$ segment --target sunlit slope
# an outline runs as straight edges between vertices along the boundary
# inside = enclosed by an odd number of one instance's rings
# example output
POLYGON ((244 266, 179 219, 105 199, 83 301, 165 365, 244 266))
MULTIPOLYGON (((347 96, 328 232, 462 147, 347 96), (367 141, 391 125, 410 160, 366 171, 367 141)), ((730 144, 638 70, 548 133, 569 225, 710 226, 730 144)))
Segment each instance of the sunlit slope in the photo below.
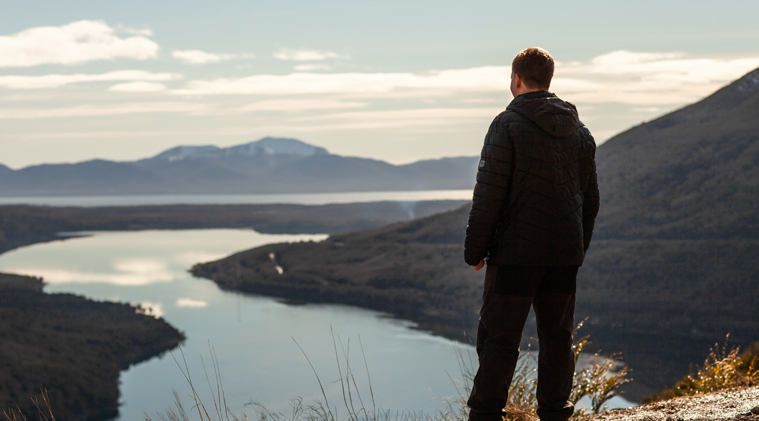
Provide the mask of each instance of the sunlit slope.
POLYGON ((611 139, 597 150, 597 163, 602 195, 601 215, 597 224, 598 235, 605 238, 667 238, 674 239, 737 238, 752 239, 759 238, 759 221, 757 214, 759 199, 759 68, 701 101, 652 121, 633 128, 611 139))

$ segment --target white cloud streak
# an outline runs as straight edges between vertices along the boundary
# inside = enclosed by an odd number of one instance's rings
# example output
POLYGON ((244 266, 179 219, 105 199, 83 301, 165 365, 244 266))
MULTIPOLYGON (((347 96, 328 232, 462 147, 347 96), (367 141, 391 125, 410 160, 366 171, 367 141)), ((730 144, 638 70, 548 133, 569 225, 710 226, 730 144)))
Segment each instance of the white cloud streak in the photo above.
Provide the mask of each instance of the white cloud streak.
POLYGON ((374 129, 385 129, 433 127, 447 127, 473 123, 487 124, 496 115, 503 110, 496 107, 482 107, 480 108, 434 108, 412 109, 364 111, 336 113, 318 116, 298 118, 294 120, 300 128, 307 127, 307 131, 341 130, 374 129))
POLYGON ((586 64, 578 63, 558 67, 552 88, 576 102, 596 103, 605 102, 614 102, 635 105, 657 105, 682 104, 695 101, 759 66, 759 57, 750 57, 734 59, 700 58, 690 58, 681 53, 639 53, 620 50, 596 57, 586 64))
POLYGON ((30 28, 12 35, 0 36, 0 67, 27 67, 48 64, 57 64, 70 65, 99 60, 110 60, 121 58, 144 60, 156 57, 159 48, 158 44, 144 36, 147 32, 143 30, 141 35, 122 38, 114 34, 115 30, 102 21, 83 20, 58 27, 51 26, 30 28))
POLYGON ((460 92, 489 92, 508 88, 510 69, 504 67, 489 66, 468 69, 435 71, 420 75, 411 73, 294 73, 287 75, 257 75, 240 78, 226 78, 207 81, 191 81, 185 88, 173 91, 173 93, 187 95, 217 95, 221 94, 234 95, 284 95, 307 94, 359 94, 369 97, 378 96, 395 91, 422 91, 430 95, 445 95, 460 92))
POLYGON ((285 61, 319 61, 329 59, 343 59, 348 57, 333 52, 314 50, 307 50, 303 49, 299 50, 287 49, 282 49, 272 55, 273 57, 285 61))
POLYGON ((152 113, 179 113, 196 115, 209 113, 210 107, 204 104, 181 102, 145 102, 143 103, 88 105, 60 108, 16 108, 0 109, 0 120, 9 120, 13 119, 22 120, 30 119, 51 118, 92 117, 152 113))
POLYGON ((166 85, 158 83, 152 82, 129 82, 113 85, 107 89, 110 91, 119 92, 140 93, 159 92, 163 91, 167 89, 166 85))
POLYGON ((124 70, 120 71, 115 71, 102 74, 72 74, 68 75, 58 74, 52 74, 40 76, 24 76, 18 75, 0 76, 0 87, 12 89, 35 89, 56 88, 71 84, 91 82, 116 81, 166 81, 180 79, 183 75, 175 73, 153 73, 140 70, 124 70))
POLYGON ((300 64, 293 67, 294 70, 299 72, 322 71, 331 70, 331 66, 324 64, 300 64))
POLYGON ((221 53, 217 54, 205 52, 200 50, 179 50, 171 52, 173 57, 187 64, 205 64, 237 59, 250 59, 255 58, 255 54, 233 54, 221 53))
MULTIPOLYGON (((759 66, 759 56, 734 59, 704 58, 690 58, 678 53, 638 53, 620 50, 599 56, 586 63, 572 63, 558 66, 552 88, 559 95, 580 103, 616 103, 653 106, 693 102, 759 66)), ((298 95, 333 95, 364 99, 377 98, 396 98, 448 96, 461 94, 472 95, 497 92, 508 93, 510 66, 485 66, 475 68, 433 71, 424 74, 404 73, 316 73, 298 72, 285 75, 253 75, 248 77, 190 81, 185 87, 170 92, 183 95, 262 95, 275 96, 298 95)))
POLYGON ((276 111, 291 112, 311 110, 337 109, 356 108, 366 107, 368 103, 363 102, 320 99, 283 99, 281 100, 269 100, 252 103, 241 107, 235 108, 235 111, 242 112, 267 111, 276 111))
POLYGON ((154 34, 152 30, 146 28, 142 29, 134 28, 120 24, 115 27, 117 32, 127 33, 128 34, 148 36, 153 36, 154 34))

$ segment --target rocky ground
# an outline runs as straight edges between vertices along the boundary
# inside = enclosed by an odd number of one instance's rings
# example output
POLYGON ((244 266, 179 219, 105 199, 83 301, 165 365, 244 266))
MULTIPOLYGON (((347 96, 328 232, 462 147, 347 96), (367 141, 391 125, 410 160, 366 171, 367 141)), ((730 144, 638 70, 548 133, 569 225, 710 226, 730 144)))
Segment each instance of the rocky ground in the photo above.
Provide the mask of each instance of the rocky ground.
POLYGON ((759 421, 759 386, 749 388, 735 389, 708 394, 681 398, 623 409, 618 409, 594 415, 583 417, 583 421, 688 421, 692 420, 729 421, 759 421))

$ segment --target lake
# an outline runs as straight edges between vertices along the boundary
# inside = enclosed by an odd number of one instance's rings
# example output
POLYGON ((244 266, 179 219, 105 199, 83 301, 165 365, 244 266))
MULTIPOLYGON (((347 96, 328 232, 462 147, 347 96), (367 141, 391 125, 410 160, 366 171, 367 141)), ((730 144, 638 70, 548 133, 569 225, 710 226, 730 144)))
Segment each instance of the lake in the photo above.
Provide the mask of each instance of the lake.
MULTIPOLYGON (((412 323, 388 318, 379 313, 346 306, 324 305, 288 305, 271 298, 245 295, 222 291, 209 281, 192 277, 187 271, 194 263, 217 259, 237 251, 275 242, 321 240, 325 235, 267 235, 248 230, 189 230, 182 231, 98 232, 89 236, 25 247, 0 255, 0 271, 40 276, 45 279, 47 292, 69 292, 95 299, 141 304, 186 334, 187 339, 182 348, 195 386, 209 405, 210 401, 203 366, 213 375, 209 345, 215 349, 228 405, 236 413, 255 414, 254 407, 245 404, 252 401, 264 404, 268 409, 288 413, 290 399, 301 396, 306 403, 323 400, 317 379, 306 358, 312 363, 325 390, 331 407, 337 407, 339 416, 345 416, 339 369, 345 375, 349 363, 365 404, 371 409, 367 366, 376 405, 384 409, 433 412, 445 409, 444 398, 458 395, 453 380, 462 379, 457 350, 467 358, 475 359, 473 347, 412 329, 412 323)), ((120 420, 133 420, 165 410, 173 401, 172 390, 177 390, 188 408, 190 388, 171 355, 165 354, 132 367, 121 374, 120 420)), ((629 406, 633 404, 616 397, 610 407, 629 406)), ((172 354, 183 364, 181 354, 176 349, 172 354)))
POLYGON ((313 193, 295 194, 221 195, 137 195, 99 196, 61 196, 17 197, 0 197, 0 205, 23 204, 53 206, 72 206, 91 207, 114 206, 168 205, 179 204, 290 204, 317 205, 337 203, 349 203, 387 201, 402 201, 407 202, 437 200, 472 200, 472 189, 459 190, 394 191, 384 192, 313 193))

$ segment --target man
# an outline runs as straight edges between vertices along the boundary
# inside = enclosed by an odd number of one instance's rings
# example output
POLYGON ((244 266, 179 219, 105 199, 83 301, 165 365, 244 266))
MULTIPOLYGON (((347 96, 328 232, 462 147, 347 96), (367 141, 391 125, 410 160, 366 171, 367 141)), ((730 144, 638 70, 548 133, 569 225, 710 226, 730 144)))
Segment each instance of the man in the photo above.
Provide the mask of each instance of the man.
POLYGON ((485 138, 466 232, 465 261, 477 271, 487 262, 483 299, 477 336, 477 350, 480 364, 468 402, 471 421, 500 421, 519 353, 522 330, 531 306, 535 311, 539 340, 538 376, 537 385, 538 415, 542 421, 564 421, 572 415, 574 408, 568 401, 571 392, 574 369, 572 339, 577 271, 589 246, 599 205, 599 196, 595 163, 595 142, 590 133, 580 121, 575 106, 548 92, 554 71, 554 59, 542 48, 527 48, 513 59, 510 90, 515 97, 505 110, 494 119, 485 138))

